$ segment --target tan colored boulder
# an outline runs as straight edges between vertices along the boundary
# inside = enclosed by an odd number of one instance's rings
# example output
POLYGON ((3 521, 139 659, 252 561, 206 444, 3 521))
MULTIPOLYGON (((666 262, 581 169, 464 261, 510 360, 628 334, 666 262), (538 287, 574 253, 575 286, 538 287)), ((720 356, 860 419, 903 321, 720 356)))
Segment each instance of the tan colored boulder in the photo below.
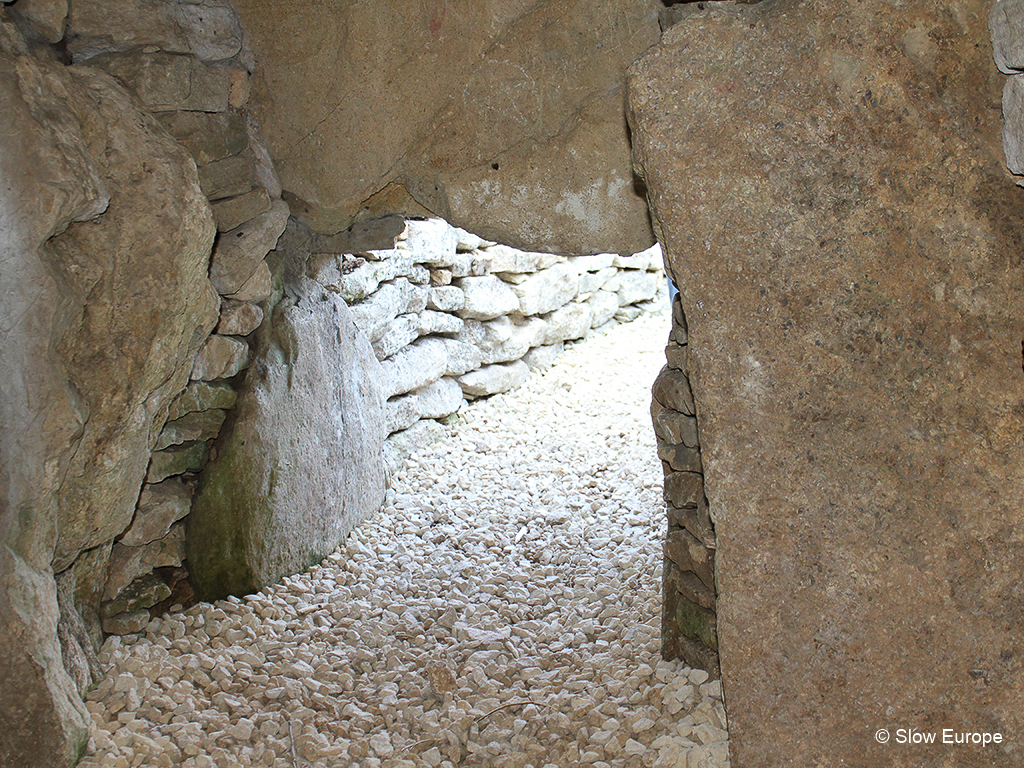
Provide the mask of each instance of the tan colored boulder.
POLYGON ((67 627, 57 603, 54 573, 72 567, 82 550, 99 551, 129 524, 155 437, 172 398, 184 387, 195 351, 216 320, 216 299, 206 275, 214 228, 191 158, 111 78, 92 69, 43 64, 22 55, 0 10, 0 108, 5 128, 0 134, 0 284, 4 298, 0 386, 0 484, 5 502, 0 508, 0 706, 5 734, 0 741, 0 765, 70 765, 83 741, 87 717, 68 669, 82 666, 62 658, 57 625, 67 627))
MULTIPOLYGON (((1024 728, 1024 672, 1017 658, 1024 606, 1019 598, 1024 566, 1024 390, 1020 346, 1024 333, 1024 204, 1003 166, 999 101, 1002 84, 988 41, 989 0, 889 2, 885 0, 774 1, 696 9, 635 65, 628 84, 634 147, 690 330, 687 360, 699 424, 706 490, 716 534, 717 633, 734 768, 799 765, 1005 767, 1020 765, 1019 749, 1008 745, 1024 728), (918 748, 897 742, 899 728, 943 735, 941 731, 1002 733, 1003 746, 918 748)), ((685 394, 667 378, 661 394, 685 399, 685 394)), ((704 613, 691 619, 705 629, 714 625, 704 613)))
POLYGON ((360 215, 399 212, 441 216, 490 240, 555 252, 638 251, 652 244, 645 202, 634 188, 622 102, 623 70, 658 37, 657 0, 586 0, 486 3, 464 0, 430 4, 409 0, 376 4, 371 11, 351 3, 264 2, 236 0, 257 64, 253 79, 255 111, 294 211, 320 232, 338 232, 360 215))

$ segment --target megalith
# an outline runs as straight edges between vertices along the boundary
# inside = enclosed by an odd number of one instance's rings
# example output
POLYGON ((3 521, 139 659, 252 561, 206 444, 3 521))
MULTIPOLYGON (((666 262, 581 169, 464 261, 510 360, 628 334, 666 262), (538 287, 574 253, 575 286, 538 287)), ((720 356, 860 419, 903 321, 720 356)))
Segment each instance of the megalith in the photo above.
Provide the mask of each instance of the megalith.
POLYGON ((1024 562, 1024 267, 1024 201, 1004 168, 999 104, 1002 81, 991 58, 987 0, 931 1, 768 0, 757 4, 698 3, 632 68, 627 86, 635 159, 645 178, 655 227, 682 297, 689 334, 689 369, 700 432, 705 488, 716 532, 717 633, 734 768, 828 765, 1019 766, 1024 715, 1020 635, 1024 562), (968 746, 944 743, 944 737, 964 732, 1001 733, 1003 742, 968 746), (905 743, 910 729, 932 734, 935 744, 905 743))

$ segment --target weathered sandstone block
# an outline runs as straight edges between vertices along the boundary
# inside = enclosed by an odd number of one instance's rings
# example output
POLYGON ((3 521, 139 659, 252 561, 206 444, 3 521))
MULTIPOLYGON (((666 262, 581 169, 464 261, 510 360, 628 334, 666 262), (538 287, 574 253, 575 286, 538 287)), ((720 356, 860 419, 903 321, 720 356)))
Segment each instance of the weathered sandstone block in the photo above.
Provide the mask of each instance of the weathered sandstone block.
MULTIPOLYGON (((875 742, 878 728, 1021 733, 1024 672, 1016 657, 1024 611, 1018 595, 1024 560, 1024 378, 1020 362, 1024 329, 1024 205, 1003 166, 999 101, 1002 82, 987 44, 989 1, 966 0, 954 6, 919 0, 904 3, 773 0, 752 5, 707 4, 676 25, 633 68, 628 89, 635 157, 645 176, 655 224, 682 297, 689 330, 688 360, 700 429, 706 488, 717 533, 717 630, 734 768, 824 764, 920 766, 922 753, 875 742)), ((951 768, 1018 765, 1020 750, 946 748, 932 756, 951 768)))

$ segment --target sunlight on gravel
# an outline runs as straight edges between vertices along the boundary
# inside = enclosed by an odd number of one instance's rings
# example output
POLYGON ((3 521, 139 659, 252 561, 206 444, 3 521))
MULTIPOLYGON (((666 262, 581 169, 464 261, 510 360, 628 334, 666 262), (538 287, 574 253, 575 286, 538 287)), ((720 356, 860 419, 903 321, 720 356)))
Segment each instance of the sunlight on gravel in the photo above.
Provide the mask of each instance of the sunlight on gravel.
POLYGON ((429 766, 650 766, 680 768, 723 768, 729 762, 720 686, 705 673, 660 660, 661 476, 649 414, 650 386, 662 364, 669 325, 668 313, 657 312, 575 345, 546 373, 533 375, 521 389, 466 406, 446 438, 413 456, 381 513, 365 523, 324 563, 255 595, 199 606, 152 621, 143 635, 108 639, 101 655, 109 675, 87 698, 94 721, 89 753, 82 766, 101 766, 254 766, 390 768, 429 766))

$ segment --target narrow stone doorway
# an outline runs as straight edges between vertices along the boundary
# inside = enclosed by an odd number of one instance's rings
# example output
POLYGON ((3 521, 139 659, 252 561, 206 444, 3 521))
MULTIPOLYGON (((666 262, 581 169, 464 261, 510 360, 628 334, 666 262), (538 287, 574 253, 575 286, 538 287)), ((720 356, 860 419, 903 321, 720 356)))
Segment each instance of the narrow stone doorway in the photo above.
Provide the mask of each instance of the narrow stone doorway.
POLYGON ((470 404, 442 440, 412 455, 384 511, 355 530, 341 550, 319 566, 246 598, 232 598, 155 620, 138 639, 107 641, 103 662, 113 665, 106 681, 88 697, 95 725, 85 766, 181 765, 398 766, 728 765, 720 685, 704 672, 661 660, 661 473, 648 413, 650 387, 663 363, 669 315, 664 309, 572 346, 552 368, 513 391, 470 404))

